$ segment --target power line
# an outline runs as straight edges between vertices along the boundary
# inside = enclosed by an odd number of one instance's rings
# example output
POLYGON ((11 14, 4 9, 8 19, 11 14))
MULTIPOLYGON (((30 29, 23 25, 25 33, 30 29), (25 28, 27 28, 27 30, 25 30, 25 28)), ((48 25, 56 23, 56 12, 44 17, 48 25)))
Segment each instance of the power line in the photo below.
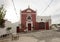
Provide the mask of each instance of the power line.
POLYGON ((43 14, 51 4, 53 1, 54 0, 51 0, 51 1, 48 5, 42 12, 41 14, 43 14))
POLYGON ((17 14, 15 6, 14 1, 12 0, 13 5, 14 9, 14 10, 17 16, 17 14))

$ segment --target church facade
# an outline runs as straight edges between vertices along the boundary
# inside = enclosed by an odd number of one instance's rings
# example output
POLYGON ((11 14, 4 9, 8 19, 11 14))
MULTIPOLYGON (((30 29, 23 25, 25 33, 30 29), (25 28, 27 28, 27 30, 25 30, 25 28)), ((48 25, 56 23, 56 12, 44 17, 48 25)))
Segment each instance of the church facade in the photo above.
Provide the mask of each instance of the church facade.
MULTIPOLYGON (((34 10, 28 7, 27 9, 20 11, 21 13, 20 12, 21 18, 21 25, 20 30, 24 31, 28 31, 39 30, 49 30, 50 29, 51 21, 51 17, 49 16, 37 16, 37 12, 34 10)), ((18 28, 18 30, 19 30, 19 29, 18 28)))

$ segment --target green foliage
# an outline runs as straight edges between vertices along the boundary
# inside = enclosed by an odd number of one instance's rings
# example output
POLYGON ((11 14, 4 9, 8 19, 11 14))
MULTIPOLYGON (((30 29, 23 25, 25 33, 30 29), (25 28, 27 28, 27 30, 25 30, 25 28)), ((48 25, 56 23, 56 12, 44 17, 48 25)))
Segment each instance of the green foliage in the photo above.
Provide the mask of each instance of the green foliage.
POLYGON ((9 27, 6 29, 7 31, 11 30, 11 27, 9 27))
POLYGON ((4 19, 0 19, 0 27, 5 27, 4 22, 5 24, 5 20, 4 19))
POLYGON ((3 6, 3 4, 0 8, 0 27, 4 27, 5 20, 4 19, 6 12, 3 6))
POLYGON ((11 31, 12 27, 7 27, 6 31, 8 31, 6 32, 10 34, 10 29, 11 31))

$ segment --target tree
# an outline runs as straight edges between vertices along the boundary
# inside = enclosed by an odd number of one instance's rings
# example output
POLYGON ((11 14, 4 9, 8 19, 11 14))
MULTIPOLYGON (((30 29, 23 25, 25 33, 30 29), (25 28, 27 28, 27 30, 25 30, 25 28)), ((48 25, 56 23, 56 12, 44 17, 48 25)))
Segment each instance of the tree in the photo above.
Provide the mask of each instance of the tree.
POLYGON ((6 29, 8 33, 10 33, 11 27, 7 27, 7 29, 6 29))
POLYGON ((1 5, 0 10, 0 27, 3 27, 1 28, 5 27, 5 23, 4 25, 5 21, 4 18, 6 14, 6 12, 3 6, 4 5, 1 5))

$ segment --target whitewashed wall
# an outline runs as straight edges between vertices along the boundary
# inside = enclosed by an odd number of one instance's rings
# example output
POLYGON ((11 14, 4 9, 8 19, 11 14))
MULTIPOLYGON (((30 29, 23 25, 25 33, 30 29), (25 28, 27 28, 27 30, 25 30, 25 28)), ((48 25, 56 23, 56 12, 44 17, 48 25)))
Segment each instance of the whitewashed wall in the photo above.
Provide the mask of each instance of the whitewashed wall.
POLYGON ((3 28, 0 28, 0 35, 6 34, 6 29, 5 28, 1 29, 3 28))
POLYGON ((0 35, 6 34, 7 33, 6 28, 11 27, 13 28, 9 31, 12 33, 16 33, 16 27, 19 25, 15 23, 16 24, 9 22, 11 21, 6 21, 5 24, 5 28, 0 28, 0 35))

